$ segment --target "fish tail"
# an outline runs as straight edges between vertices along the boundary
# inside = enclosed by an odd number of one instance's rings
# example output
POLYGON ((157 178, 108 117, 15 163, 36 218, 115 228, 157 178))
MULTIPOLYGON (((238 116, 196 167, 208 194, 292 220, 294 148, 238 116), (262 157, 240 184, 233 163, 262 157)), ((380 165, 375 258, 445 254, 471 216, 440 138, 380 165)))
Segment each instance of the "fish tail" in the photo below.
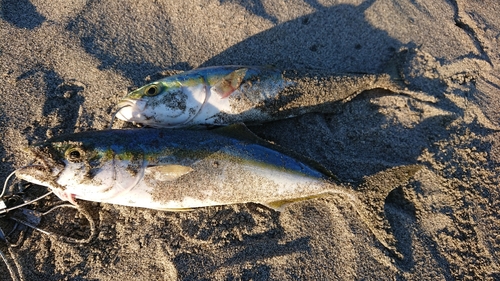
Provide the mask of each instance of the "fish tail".
POLYGON ((355 192, 357 196, 350 197, 362 201, 359 207, 354 205, 355 201, 351 201, 357 213, 361 218, 375 237, 387 250, 398 258, 402 259, 403 255, 398 251, 396 245, 397 241, 392 231, 388 220, 385 215, 385 201, 390 192, 398 187, 406 185, 408 182, 423 166, 419 165, 406 165, 392 168, 385 170, 365 178, 362 184, 358 186, 355 192))
POLYGON ((395 242, 392 235, 386 233, 388 224, 384 220, 377 211, 373 212, 373 208, 371 204, 370 205, 366 204, 364 200, 359 200, 364 196, 359 196, 354 192, 335 188, 315 197, 320 197, 334 195, 341 197, 345 203, 349 203, 354 211, 355 211, 357 216, 363 223, 380 244, 381 244, 390 252, 398 256, 400 255, 394 246, 395 242))

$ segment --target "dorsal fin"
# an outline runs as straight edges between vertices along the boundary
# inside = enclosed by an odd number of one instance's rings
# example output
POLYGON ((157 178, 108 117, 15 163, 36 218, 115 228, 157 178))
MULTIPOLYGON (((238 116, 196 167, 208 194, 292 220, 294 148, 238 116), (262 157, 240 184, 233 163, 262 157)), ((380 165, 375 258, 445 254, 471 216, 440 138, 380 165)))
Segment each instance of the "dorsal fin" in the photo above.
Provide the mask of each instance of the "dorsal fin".
POLYGON ((327 178, 334 181, 337 181, 337 177, 330 171, 318 162, 311 159, 303 155, 297 153, 293 151, 271 143, 261 138, 248 129, 245 124, 241 123, 238 123, 214 129, 212 130, 217 133, 217 134, 233 138, 251 143, 257 144, 262 146, 279 152, 294 158, 315 169, 319 172, 323 174, 327 178))
POLYGON ((240 140, 245 141, 261 144, 260 142, 263 142, 268 143, 268 142, 259 137, 251 131, 248 128, 244 123, 234 123, 236 124, 227 125, 229 126, 218 127, 211 131, 215 132, 220 135, 240 140))

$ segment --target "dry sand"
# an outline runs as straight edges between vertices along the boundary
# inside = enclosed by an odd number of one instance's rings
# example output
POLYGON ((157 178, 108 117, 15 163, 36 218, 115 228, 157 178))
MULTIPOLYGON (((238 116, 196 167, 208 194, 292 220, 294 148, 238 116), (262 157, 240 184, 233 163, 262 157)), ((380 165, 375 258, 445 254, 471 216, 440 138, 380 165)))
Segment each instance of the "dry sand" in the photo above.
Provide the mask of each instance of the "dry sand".
MULTIPOLYGON (((388 71, 399 76, 413 96, 382 90, 366 91, 337 107, 332 114, 315 113, 250 128, 262 137, 314 159, 333 171, 341 181, 356 186, 366 177, 379 172, 395 189, 389 193, 368 184, 366 196, 385 199, 384 214, 390 225, 386 238, 394 237, 398 255, 386 250, 367 228, 344 198, 333 196, 290 204, 281 214, 254 204, 204 208, 190 212, 174 213, 85 202, 81 203, 95 219, 97 236, 88 244, 69 243, 36 231, 27 231, 20 245, 7 251, 2 241, 1 249, 18 264, 25 280, 500 280, 499 148, 500 92, 500 5, 497 1, 433 0, 257 1, 92 1, 2 0, 0 6, 0 178, 30 161, 22 147, 54 135, 76 131, 105 129, 109 124, 111 108, 130 88, 144 84, 148 77, 167 69, 185 70, 202 66, 229 64, 265 65, 271 64, 283 69, 318 68, 330 72, 382 73, 388 71), (391 167, 418 163, 424 166, 408 183, 383 173, 391 167)), ((80 220, 70 209, 63 209, 44 217, 40 226, 59 234, 72 233, 81 228, 80 220)), ((1 280, 8 280, 6 266, 0 265, 1 280)), ((31 208, 45 209, 48 202, 31 208)))

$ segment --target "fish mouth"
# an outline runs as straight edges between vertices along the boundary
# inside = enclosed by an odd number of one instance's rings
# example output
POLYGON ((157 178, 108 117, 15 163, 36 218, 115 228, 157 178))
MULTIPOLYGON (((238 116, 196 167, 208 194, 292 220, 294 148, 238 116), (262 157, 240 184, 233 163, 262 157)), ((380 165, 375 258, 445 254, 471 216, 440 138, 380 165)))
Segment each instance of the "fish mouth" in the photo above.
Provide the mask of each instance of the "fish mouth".
POLYGON ((65 166, 63 162, 55 160, 51 157, 53 153, 49 147, 43 146, 37 146, 33 147, 25 148, 24 150, 34 156, 34 160, 28 165, 20 168, 15 171, 16 177, 33 183, 45 186, 54 187, 58 186, 55 182, 58 176, 65 166))
POLYGON ((126 121, 130 119, 133 115, 132 112, 135 105, 135 102, 128 100, 122 100, 117 104, 115 112, 113 115, 113 118, 116 117, 121 120, 126 121))
POLYGON ((37 164, 33 164, 17 169, 15 172, 16 177, 23 180, 36 184, 53 188, 59 187, 58 186, 55 180, 56 180, 58 172, 54 171, 55 170, 49 168, 44 165, 37 164))
POLYGON ((43 186, 50 188, 54 194, 64 201, 68 201, 74 205, 77 205, 76 201, 74 200, 76 196, 57 183, 57 179, 59 172, 49 169, 43 165, 29 165, 18 169, 14 172, 17 178, 24 180, 31 183, 43 186))
POLYGON ((126 121, 135 121, 138 117, 140 112, 144 111, 144 110, 146 106, 146 102, 137 100, 125 99, 123 99, 117 104, 115 108, 116 108, 115 112, 113 115, 113 119, 116 117, 121 120, 126 121))

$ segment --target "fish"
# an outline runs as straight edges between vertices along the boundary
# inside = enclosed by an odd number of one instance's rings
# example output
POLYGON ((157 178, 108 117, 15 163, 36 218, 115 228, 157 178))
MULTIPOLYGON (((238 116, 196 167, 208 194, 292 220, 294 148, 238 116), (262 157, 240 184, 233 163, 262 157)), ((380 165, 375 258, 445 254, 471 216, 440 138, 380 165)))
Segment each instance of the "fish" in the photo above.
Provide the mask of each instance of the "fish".
POLYGON ((273 67, 231 65, 200 68, 176 74, 145 85, 127 94, 117 105, 117 110, 113 116, 124 121, 142 124, 149 127, 172 128, 227 125, 236 123, 257 124, 293 117, 313 112, 330 113, 335 111, 334 103, 345 102, 366 90, 375 89, 384 89, 398 92, 403 91, 401 85, 388 74, 326 74, 320 70, 279 70, 273 67))
POLYGON ((342 189, 332 184, 333 175, 319 165, 313 167, 307 160, 297 160, 298 156, 260 139, 241 125, 234 125, 226 129, 220 129, 203 131, 144 128, 140 129, 120 129, 83 132, 54 138, 43 143, 32 146, 28 149, 35 157, 37 163, 17 170, 15 177, 40 185, 49 187, 60 199, 76 203, 75 199, 162 210, 180 210, 211 206, 253 202, 275 208, 299 198, 309 198, 325 192, 334 192, 342 189))
POLYGON ((390 251, 397 253, 392 241, 386 242, 390 236, 383 231, 391 226, 379 215, 384 213, 384 201, 387 194, 394 188, 411 178, 421 168, 414 165, 403 166, 390 170, 388 174, 377 175, 359 186, 359 191, 340 184, 332 173, 316 162, 259 138, 241 123, 209 130, 197 130, 153 128, 118 129, 82 132, 53 138, 42 143, 33 145, 26 149, 36 158, 33 164, 15 170, 16 178, 47 187, 61 199, 77 204, 76 200, 82 200, 167 211, 188 211, 196 208, 225 205, 252 203, 260 204, 279 212, 283 211, 288 205, 301 201, 335 195, 347 200, 377 239, 390 251), (378 198, 376 203, 358 198, 365 193, 370 194, 369 198, 378 198), (377 187, 370 191, 369 185, 377 187), (383 225, 374 227, 375 223, 383 225), (398 181, 392 182, 392 177, 398 181))

